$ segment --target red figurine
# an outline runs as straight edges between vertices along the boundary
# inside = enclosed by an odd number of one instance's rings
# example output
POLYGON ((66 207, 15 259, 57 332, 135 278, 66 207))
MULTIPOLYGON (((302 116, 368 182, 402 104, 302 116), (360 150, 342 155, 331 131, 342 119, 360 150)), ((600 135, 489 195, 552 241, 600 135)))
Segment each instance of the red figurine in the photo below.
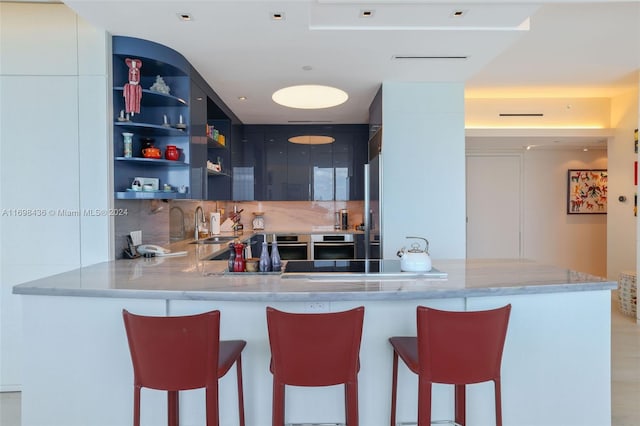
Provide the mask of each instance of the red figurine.
POLYGON ((126 113, 130 113, 133 115, 136 113, 140 113, 140 105, 142 94, 142 88, 140 85, 140 69, 142 66, 142 60, 127 58, 125 62, 129 68, 128 78, 129 82, 124 87, 123 95, 125 99, 125 109, 126 113))

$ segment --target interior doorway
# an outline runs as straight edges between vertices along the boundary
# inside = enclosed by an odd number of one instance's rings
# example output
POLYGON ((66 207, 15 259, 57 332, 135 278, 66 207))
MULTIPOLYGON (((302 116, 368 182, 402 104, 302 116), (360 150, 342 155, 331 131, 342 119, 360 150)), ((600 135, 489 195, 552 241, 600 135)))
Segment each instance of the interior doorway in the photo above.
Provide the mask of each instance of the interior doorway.
POLYGON ((518 154, 466 154, 466 178, 467 239, 466 258, 522 258, 522 157, 518 154))

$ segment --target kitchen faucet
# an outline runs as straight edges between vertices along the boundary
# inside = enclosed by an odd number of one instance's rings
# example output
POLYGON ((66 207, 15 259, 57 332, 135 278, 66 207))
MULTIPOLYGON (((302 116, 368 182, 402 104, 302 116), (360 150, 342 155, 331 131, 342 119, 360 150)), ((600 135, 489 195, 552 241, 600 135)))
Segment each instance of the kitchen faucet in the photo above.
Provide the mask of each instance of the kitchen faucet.
POLYGON ((198 215, 198 211, 200 211, 200 214, 201 222, 205 221, 204 217, 204 213, 202 208, 201 206, 197 206, 195 210, 194 217, 194 232, 195 234, 194 239, 197 240, 199 239, 199 226, 198 215))

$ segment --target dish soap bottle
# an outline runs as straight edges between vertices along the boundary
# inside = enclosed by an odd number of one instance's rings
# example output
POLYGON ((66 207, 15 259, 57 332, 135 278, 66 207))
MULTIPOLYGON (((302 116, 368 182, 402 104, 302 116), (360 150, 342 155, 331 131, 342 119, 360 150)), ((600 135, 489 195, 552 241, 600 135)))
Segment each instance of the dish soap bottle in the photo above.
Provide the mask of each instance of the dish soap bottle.
POLYGON ((272 271, 277 272, 281 271, 281 260, 278 249, 276 236, 274 235, 272 244, 271 259, 271 265, 272 271))
POLYGON ((271 271, 271 260, 269 254, 268 248, 268 244, 266 240, 266 236, 265 234, 265 238, 262 244, 262 249, 259 262, 259 271, 262 272, 267 272, 271 271))

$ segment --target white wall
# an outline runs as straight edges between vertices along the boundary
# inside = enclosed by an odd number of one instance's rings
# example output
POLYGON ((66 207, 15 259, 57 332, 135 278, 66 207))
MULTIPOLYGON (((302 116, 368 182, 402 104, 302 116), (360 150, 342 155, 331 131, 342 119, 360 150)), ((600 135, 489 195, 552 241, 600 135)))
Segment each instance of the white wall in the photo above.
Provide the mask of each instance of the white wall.
POLYGON ((430 242, 430 251, 433 258, 465 258, 465 181, 464 88, 463 83, 412 83, 384 82, 382 88, 382 108, 383 126, 382 147, 383 163, 382 228, 384 258, 396 258, 397 249, 409 245, 406 236, 418 236, 427 238, 430 242))
MULTIPOLYGON (((600 276, 606 276, 607 242, 607 231, 608 215, 594 214, 585 215, 567 214, 567 170, 572 169, 607 169, 607 158, 605 150, 591 150, 587 152, 580 150, 532 150, 524 152, 524 190, 523 257, 534 260, 600 276)), ((612 203, 610 195, 608 205, 612 203)))
POLYGON ((634 162, 638 160, 638 155, 634 153, 634 143, 633 132, 638 126, 638 90, 636 89, 612 99, 611 108, 611 123, 615 130, 615 136, 608 146, 608 154, 610 166, 609 179, 610 187, 608 233, 607 244, 608 248, 607 263, 608 278, 617 280, 620 271, 636 270, 636 233, 631 231, 636 229, 637 220, 633 213, 634 196, 637 192, 634 182, 634 162), (627 202, 618 201, 618 196, 626 196, 627 202))
POLYGON ((0 3, 0 184, 0 286, 1 335, 0 346, 0 391, 19 389, 21 381, 21 360, 22 326, 20 297, 12 294, 12 287, 16 284, 110 259, 112 222, 107 210, 113 201, 109 173, 110 167, 108 113, 108 77, 109 39, 106 33, 93 29, 62 4, 0 3), (85 208, 100 212, 97 216, 86 214, 85 208))
MULTIPOLYGON (((606 150, 591 150, 585 153, 580 149, 504 149, 500 152, 494 148, 482 150, 481 144, 474 144, 473 148, 468 148, 467 155, 484 157, 485 161, 476 162, 475 187, 486 187, 485 193, 499 187, 491 183, 504 176, 503 171, 491 167, 496 162, 486 161, 492 158, 517 157, 518 170, 512 173, 514 177, 521 176, 521 181, 511 185, 511 191, 518 194, 506 194, 502 197, 520 203, 520 209, 513 208, 515 216, 521 211, 520 217, 505 219, 499 212, 486 214, 491 207, 482 210, 481 226, 499 232, 510 232, 516 235, 501 236, 495 240, 520 239, 520 250, 513 248, 511 255, 502 255, 509 258, 521 257, 539 262, 590 273, 600 276, 606 276, 607 245, 607 215, 568 215, 566 211, 567 195, 567 170, 572 169, 607 169, 606 150), (511 227, 505 226, 515 219, 519 222, 511 227)), ((492 198, 479 191, 467 191, 467 205, 486 203, 492 198)), ((485 140, 486 146, 496 146, 493 140, 485 140)), ((516 141, 510 140, 502 144, 514 146, 516 141)), ((474 225, 470 216, 469 227, 474 225)), ((518 146, 527 145, 519 142, 518 146)))

